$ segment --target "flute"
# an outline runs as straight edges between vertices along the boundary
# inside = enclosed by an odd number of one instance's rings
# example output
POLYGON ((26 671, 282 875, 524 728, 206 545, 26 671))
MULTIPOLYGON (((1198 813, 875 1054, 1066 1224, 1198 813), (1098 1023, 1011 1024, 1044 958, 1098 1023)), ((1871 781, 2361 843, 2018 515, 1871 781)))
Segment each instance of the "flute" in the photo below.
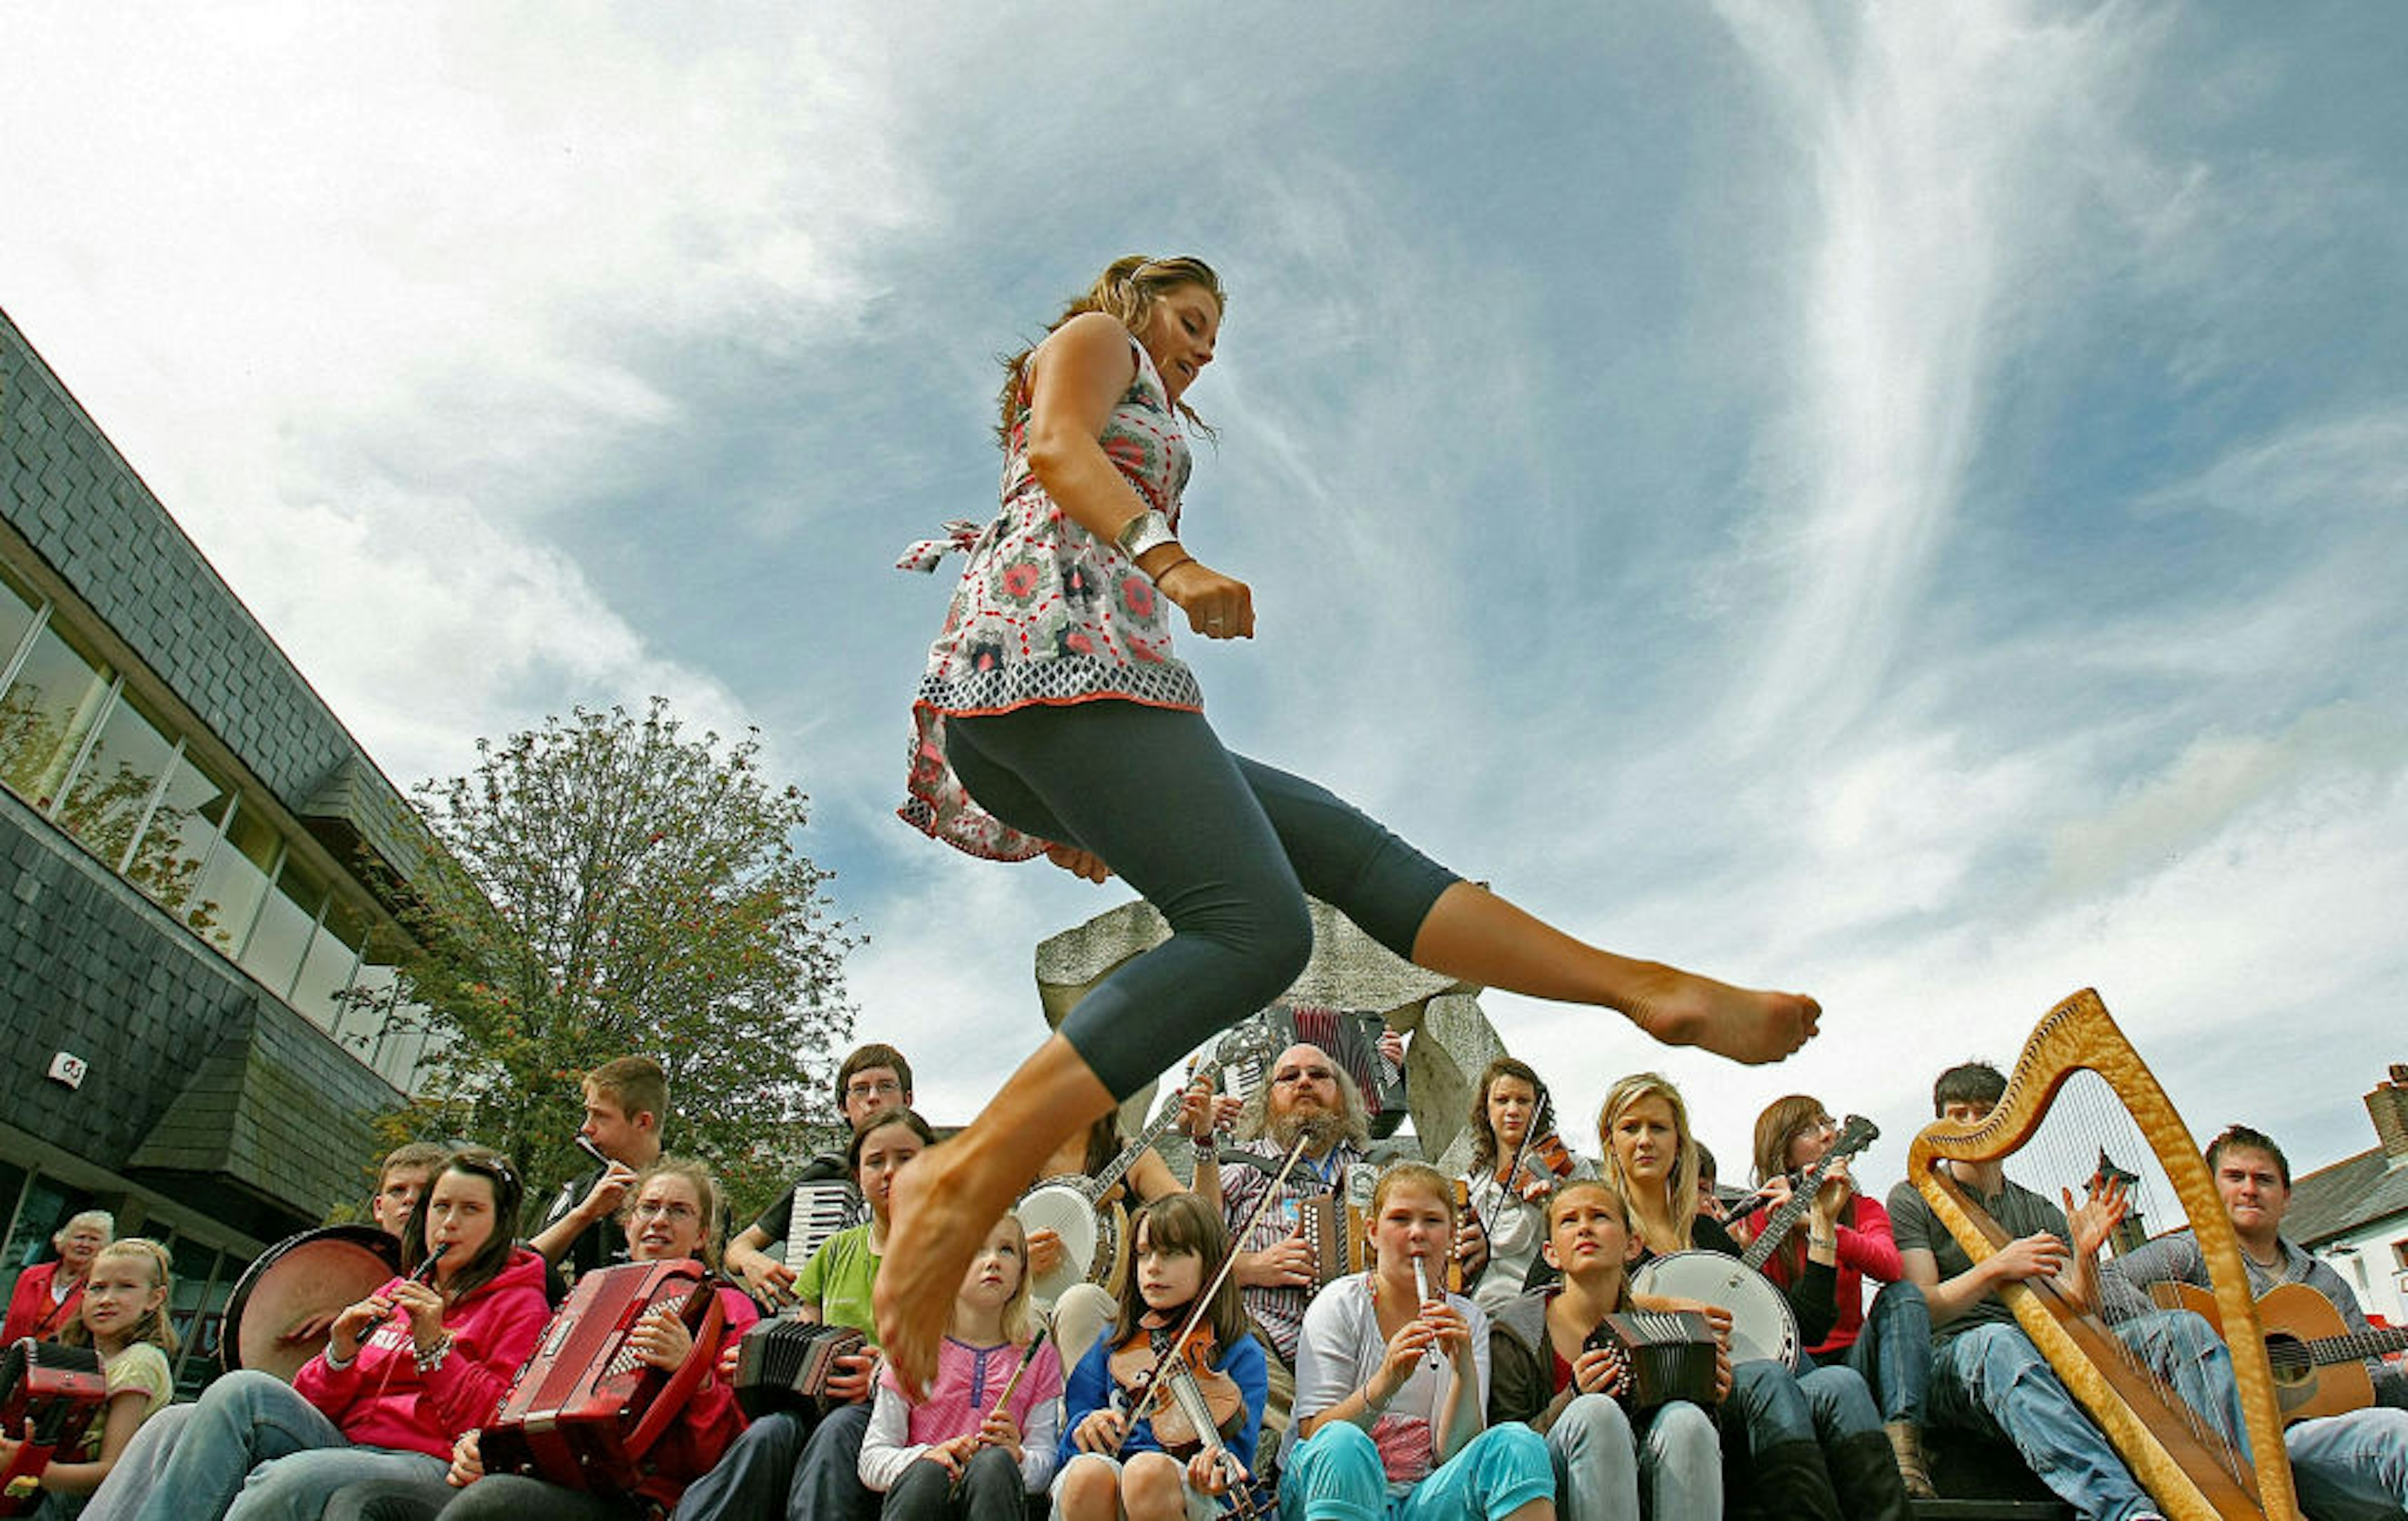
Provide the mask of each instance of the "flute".
MULTIPOLYGON (((1424 1254, 1414 1253, 1411 1258, 1413 1270, 1419 1301, 1423 1305, 1428 1304, 1432 1299, 1424 1254)), ((1428 1352, 1429 1364, 1434 1368, 1440 1364, 1440 1353, 1433 1345, 1428 1352)))

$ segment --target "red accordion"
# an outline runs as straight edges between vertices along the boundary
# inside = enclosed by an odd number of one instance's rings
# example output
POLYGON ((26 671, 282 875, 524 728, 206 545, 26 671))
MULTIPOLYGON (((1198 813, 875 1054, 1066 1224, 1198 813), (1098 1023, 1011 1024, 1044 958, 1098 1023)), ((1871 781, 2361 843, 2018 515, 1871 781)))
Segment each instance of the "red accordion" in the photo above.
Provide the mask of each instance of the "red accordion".
POLYGON ((33 1431, 0 1475, 0 1515, 17 1515, 32 1509, 40 1499, 39 1479, 56 1451, 79 1444, 106 1400, 106 1383, 96 1353, 90 1349, 26 1339, 9 1345, 0 1356, 0 1429, 12 1438, 22 1437, 30 1420, 33 1431))
POLYGON ((616 1266, 581 1273, 480 1437, 480 1456, 488 1471, 526 1473, 584 1492, 631 1493, 648 1477, 647 1456, 675 1422, 717 1358, 724 1312, 710 1271, 697 1260, 677 1259, 616 1266), (643 1317, 663 1305, 676 1311, 693 1336, 694 1349, 674 1375, 639 1361, 629 1337, 643 1317))

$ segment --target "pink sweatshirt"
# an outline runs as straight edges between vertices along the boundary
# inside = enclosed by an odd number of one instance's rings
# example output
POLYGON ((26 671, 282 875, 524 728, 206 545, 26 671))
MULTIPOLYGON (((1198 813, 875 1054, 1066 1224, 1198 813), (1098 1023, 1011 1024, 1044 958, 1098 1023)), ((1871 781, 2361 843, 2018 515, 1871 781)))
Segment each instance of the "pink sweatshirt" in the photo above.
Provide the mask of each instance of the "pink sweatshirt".
MULTIPOLYGON (((418 1452, 448 1459, 457 1436, 484 1423, 538 1341, 550 1314, 542 1257, 519 1246, 494 1279, 452 1306, 444 1320, 454 1344, 439 1367, 423 1376, 417 1372, 408 1316, 398 1310, 365 1340, 355 1361, 339 1370, 329 1367, 322 1356, 307 1362, 294 1378, 294 1388, 329 1417, 353 1443, 418 1452)), ((392 1293, 401 1281, 395 1278, 378 1292, 392 1293)))

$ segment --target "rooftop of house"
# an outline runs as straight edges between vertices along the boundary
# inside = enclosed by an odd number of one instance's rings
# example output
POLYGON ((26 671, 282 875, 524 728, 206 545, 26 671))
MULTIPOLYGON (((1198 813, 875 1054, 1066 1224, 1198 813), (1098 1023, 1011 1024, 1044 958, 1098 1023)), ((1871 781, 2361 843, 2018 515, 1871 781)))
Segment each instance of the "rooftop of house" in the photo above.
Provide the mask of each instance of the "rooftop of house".
POLYGON ((2284 1233, 2310 1250, 2372 1224, 2397 1216, 2408 1223, 2408 1166, 2394 1167, 2385 1149, 2379 1145, 2295 1179, 2292 1200, 2285 1217, 2284 1233))

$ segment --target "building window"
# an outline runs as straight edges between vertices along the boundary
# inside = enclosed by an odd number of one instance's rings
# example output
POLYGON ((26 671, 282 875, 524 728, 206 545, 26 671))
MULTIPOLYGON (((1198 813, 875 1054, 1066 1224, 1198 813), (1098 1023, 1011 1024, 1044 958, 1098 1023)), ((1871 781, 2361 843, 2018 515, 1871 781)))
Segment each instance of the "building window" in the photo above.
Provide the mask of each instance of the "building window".
POLYGON ((337 899, 329 899, 324 915, 304 954, 289 1001, 308 1018, 331 1033, 339 1033, 346 1007, 341 997, 360 962, 360 947, 366 940, 367 923, 365 915, 337 899))
POLYGON ((0 682, 4 682, 28 636, 40 620, 47 605, 44 599, 21 583, 4 566, 0 566, 0 682))
POLYGON ((184 753, 178 753, 169 766, 138 843, 123 868, 128 879, 169 910, 183 910, 200 878, 202 869, 234 805, 235 789, 184 753))
POLYGON ((56 813, 57 822, 95 855, 122 872, 149 816, 162 779, 176 758, 179 746, 143 710, 138 700, 121 689, 107 708, 64 790, 56 813))
POLYGON ((107 666, 54 624, 46 620, 34 633, 5 695, 0 695, 0 780, 41 812, 53 813, 58 794, 113 690, 114 681, 107 666))
POLYGON ((230 957, 239 954, 266 892, 281 842, 275 827, 240 807, 237 801, 222 834, 204 865, 184 912, 188 922, 230 957))
MULTIPOLYGON (((326 882, 289 849, 273 888, 265 897, 250 939, 238 958, 243 967, 278 994, 289 997, 305 954, 329 897, 326 882)), ((302 1011, 323 1023, 328 1017, 327 1010, 302 1011)))

